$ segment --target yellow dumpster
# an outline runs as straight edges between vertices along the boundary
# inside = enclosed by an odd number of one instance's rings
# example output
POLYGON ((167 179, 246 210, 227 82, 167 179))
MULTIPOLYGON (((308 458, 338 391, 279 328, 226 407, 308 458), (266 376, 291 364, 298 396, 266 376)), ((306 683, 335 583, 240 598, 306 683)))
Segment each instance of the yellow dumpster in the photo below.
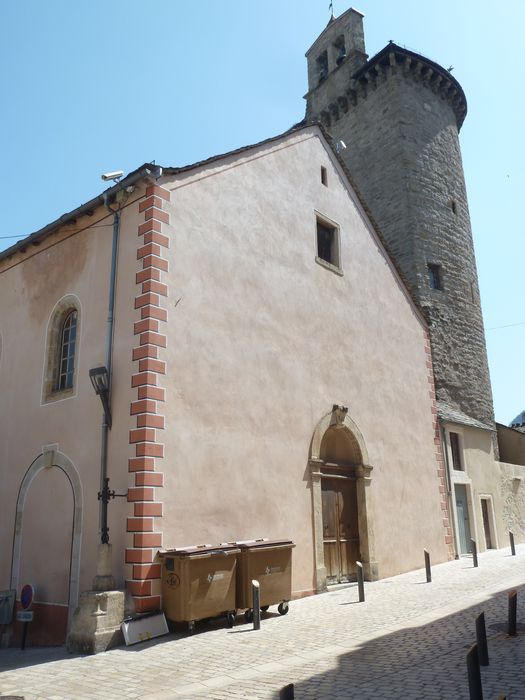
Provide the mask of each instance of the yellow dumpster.
POLYGON ((192 632, 196 621, 212 617, 217 617, 224 614, 229 627, 233 626, 236 614, 235 592, 236 588, 236 561, 239 550, 235 545, 202 545, 169 550, 159 553, 163 561, 162 584, 163 609, 167 618, 174 622, 187 622, 192 632))
POLYGON ((246 608, 245 619, 250 622, 253 617, 252 602, 252 580, 257 580, 260 585, 260 599, 261 611, 266 612, 270 605, 278 604, 278 612, 284 616, 288 611, 291 597, 292 573, 292 550, 295 545, 291 540, 280 540, 257 539, 231 543, 240 550, 237 567, 237 585, 236 608, 246 608))

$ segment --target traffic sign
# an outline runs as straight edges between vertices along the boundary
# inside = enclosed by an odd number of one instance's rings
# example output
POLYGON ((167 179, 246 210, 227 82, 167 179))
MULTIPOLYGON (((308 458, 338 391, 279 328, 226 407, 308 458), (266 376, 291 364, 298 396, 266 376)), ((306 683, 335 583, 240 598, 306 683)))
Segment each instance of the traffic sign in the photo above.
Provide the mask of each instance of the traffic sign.
POLYGON ((24 610, 28 610, 31 606, 33 602, 35 593, 35 587, 31 584, 26 584, 21 588, 20 601, 21 605, 24 610))

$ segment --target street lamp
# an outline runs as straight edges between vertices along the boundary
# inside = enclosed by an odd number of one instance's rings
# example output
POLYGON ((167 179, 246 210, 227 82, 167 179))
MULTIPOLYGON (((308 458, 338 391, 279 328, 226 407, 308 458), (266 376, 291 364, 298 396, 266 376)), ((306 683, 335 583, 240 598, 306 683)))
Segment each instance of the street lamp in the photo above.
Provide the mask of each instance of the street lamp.
POLYGON ((109 374, 107 368, 104 366, 100 366, 89 370, 89 376, 96 394, 100 397, 103 407, 107 426, 111 429, 112 422, 112 418, 109 403, 109 374))

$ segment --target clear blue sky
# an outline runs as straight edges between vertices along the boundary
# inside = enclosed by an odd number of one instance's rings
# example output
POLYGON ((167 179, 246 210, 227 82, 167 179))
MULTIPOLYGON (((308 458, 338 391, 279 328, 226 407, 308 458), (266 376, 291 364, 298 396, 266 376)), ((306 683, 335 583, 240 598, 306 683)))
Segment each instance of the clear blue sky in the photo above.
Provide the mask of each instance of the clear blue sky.
MULTIPOLYGON (((2 164, 0 250, 15 242, 5 237, 27 235, 94 196, 103 189, 99 174, 114 169, 129 171, 154 158, 160 165, 182 165, 281 133, 303 117, 306 70, 304 53, 329 20, 328 0, 94 0, 82 3, 66 0, 3 2, 0 9, 0 62, 2 73, 0 149, 2 164)), ((355 7, 365 13, 366 50, 372 56, 391 39, 427 56, 452 71, 465 90, 470 110, 460 134, 476 249, 497 420, 506 424, 525 407, 524 374, 525 325, 497 328, 525 321, 521 289, 525 247, 521 203, 525 197, 524 94, 521 52, 525 37, 525 4, 519 0, 443 0, 439 2, 370 0, 356 0, 355 7)), ((350 4, 334 0, 335 15, 341 14, 350 4)))

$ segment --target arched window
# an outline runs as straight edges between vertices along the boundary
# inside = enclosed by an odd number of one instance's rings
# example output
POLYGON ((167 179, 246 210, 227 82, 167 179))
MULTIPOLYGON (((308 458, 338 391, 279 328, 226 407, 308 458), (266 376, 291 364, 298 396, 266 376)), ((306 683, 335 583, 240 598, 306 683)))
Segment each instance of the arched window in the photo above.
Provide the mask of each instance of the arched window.
POLYGON ((75 361, 76 331, 77 333, 77 310, 72 310, 67 315, 62 324, 58 363, 57 367, 58 371, 55 391, 61 391, 67 389, 71 389, 73 385, 75 361))
POLYGON ((76 393, 76 381, 80 336, 80 326, 81 322, 80 303, 75 295, 70 294, 64 297, 55 305, 49 320, 47 329, 46 348, 42 402, 46 403, 72 396, 76 393))

